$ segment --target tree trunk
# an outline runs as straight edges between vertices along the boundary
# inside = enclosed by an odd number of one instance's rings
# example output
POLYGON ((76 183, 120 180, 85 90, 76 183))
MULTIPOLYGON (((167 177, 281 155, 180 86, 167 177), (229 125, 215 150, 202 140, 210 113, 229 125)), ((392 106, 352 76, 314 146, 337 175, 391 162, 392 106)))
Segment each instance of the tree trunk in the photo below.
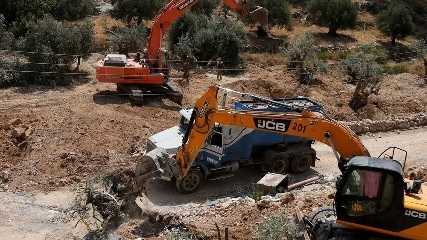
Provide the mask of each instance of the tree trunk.
POLYGON ((368 98, 369 94, 367 93, 365 88, 365 84, 359 82, 356 87, 355 91, 350 102, 350 107, 355 111, 367 105, 368 103, 368 98))
POLYGON ((329 31, 328 34, 332 36, 336 36, 337 34, 337 29, 333 27, 329 27, 329 31))
POLYGON ((395 46, 396 44, 396 37, 392 35, 391 38, 391 42, 392 46, 395 46))

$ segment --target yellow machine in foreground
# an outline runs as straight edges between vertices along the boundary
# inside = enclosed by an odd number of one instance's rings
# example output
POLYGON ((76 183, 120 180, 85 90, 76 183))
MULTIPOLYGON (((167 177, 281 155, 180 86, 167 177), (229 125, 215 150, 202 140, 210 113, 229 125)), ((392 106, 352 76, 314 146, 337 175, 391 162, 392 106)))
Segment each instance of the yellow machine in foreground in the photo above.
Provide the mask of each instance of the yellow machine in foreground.
MULTIPOLYGON (((175 158, 182 178, 176 181, 182 181, 192 177, 192 164, 216 123, 245 127, 268 131, 315 140, 329 145, 333 150, 338 160, 338 164, 343 173, 337 184, 337 191, 335 199, 335 209, 337 220, 332 223, 328 233, 316 234, 315 228, 312 233, 313 239, 367 239, 372 236, 387 239, 393 237, 422 240, 427 238, 427 188, 418 181, 405 181, 403 172, 404 164, 392 159, 395 155, 381 156, 377 158, 371 157, 368 151, 357 136, 350 129, 336 121, 318 113, 304 111, 292 113, 249 111, 235 111, 224 107, 218 108, 218 97, 219 87, 211 86, 207 92, 196 102, 183 142, 175 158)), ((232 90, 221 89, 228 93, 232 90)), ((244 97, 245 94, 234 92, 244 97)), ((267 99, 270 103, 275 102, 267 99)))

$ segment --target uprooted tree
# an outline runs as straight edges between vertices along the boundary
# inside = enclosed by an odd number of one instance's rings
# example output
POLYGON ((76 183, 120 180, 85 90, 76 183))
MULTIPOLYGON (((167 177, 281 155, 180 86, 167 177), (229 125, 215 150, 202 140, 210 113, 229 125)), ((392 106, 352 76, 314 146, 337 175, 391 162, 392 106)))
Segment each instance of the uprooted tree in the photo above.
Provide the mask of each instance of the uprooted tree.
POLYGON ((329 35, 336 35, 338 29, 342 29, 351 28, 355 27, 357 21, 357 17, 358 11, 356 5, 350 0, 311 0, 308 5, 308 7, 311 17, 315 23, 321 26, 329 27, 329 35))
POLYGON ((350 55, 342 62, 344 69, 351 78, 352 78, 352 82, 356 84, 356 87, 349 105, 355 112, 368 104, 368 99, 371 94, 378 94, 379 90, 380 90, 382 78, 381 77, 383 70, 382 66, 375 61, 375 56, 361 52, 357 52, 350 55))
POLYGON ((326 65, 319 60, 318 55, 318 49, 315 45, 315 40, 311 34, 306 33, 296 38, 290 42, 289 46, 284 52, 287 58, 288 62, 288 70, 294 70, 300 82, 304 84, 311 84, 315 79, 314 75, 317 71, 326 71, 326 65))

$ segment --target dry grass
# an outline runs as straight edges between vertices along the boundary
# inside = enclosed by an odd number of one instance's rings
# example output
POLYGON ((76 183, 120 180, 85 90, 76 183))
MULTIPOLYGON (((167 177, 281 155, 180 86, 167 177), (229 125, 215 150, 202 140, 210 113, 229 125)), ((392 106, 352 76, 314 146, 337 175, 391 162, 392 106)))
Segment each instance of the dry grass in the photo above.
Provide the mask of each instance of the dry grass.
POLYGON ((286 64, 286 60, 285 56, 281 53, 277 53, 273 54, 269 53, 242 53, 242 58, 247 62, 258 64, 262 66, 267 66, 284 65, 286 64))

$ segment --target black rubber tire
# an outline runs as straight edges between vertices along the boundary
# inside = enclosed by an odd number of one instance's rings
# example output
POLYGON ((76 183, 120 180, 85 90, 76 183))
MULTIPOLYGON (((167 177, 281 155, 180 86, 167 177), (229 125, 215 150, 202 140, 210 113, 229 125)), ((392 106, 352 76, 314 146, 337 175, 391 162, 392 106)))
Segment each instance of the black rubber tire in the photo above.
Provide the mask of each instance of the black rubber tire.
POLYGON ((204 180, 204 178, 203 174, 200 169, 191 169, 185 177, 177 179, 176 182, 176 188, 180 193, 189 194, 195 192, 199 189, 202 184, 204 180))
POLYGON ((312 158, 312 156, 308 154, 305 154, 297 157, 295 156, 291 157, 290 163, 291 167, 291 171, 294 173, 302 173, 307 171, 310 169, 312 158))
POLYGON ((269 150, 264 153, 263 157, 264 161, 263 166, 263 170, 266 172, 276 173, 283 174, 287 173, 289 169, 289 156, 287 153, 275 151, 273 150, 269 150))

